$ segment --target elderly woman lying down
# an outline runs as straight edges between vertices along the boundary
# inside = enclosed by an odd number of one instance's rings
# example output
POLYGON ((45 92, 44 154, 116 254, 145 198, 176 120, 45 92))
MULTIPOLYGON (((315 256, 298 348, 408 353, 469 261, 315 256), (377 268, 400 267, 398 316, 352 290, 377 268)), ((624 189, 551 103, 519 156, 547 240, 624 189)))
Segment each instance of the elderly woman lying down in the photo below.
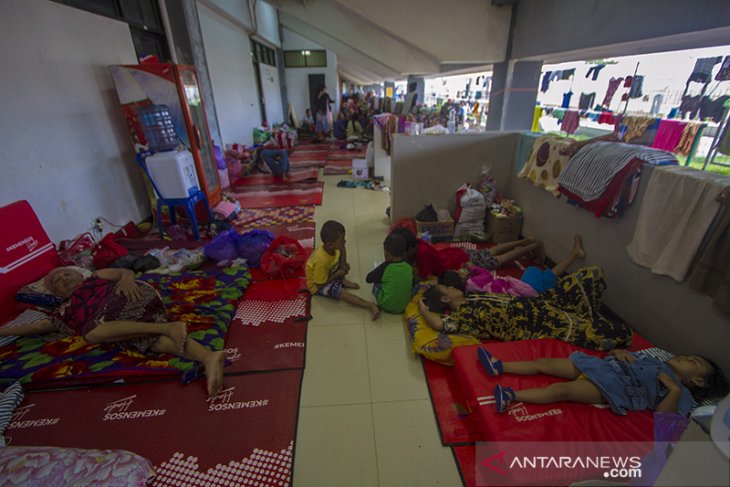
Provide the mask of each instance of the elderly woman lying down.
POLYGON ((47 318, 8 329, 0 329, 0 335, 26 336, 57 332, 69 335, 79 335, 91 343, 115 343, 120 347, 142 353, 168 353, 199 362, 203 365, 207 379, 207 388, 210 395, 214 395, 222 388, 225 352, 208 350, 194 340, 188 339, 186 322, 167 322, 165 306, 156 290, 148 284, 134 279, 134 273, 127 269, 101 269, 93 273, 77 267, 60 267, 52 270, 43 280, 52 293, 68 299, 47 318))
POLYGON ((607 350, 630 345, 632 330, 625 323, 609 320, 600 314, 601 296, 606 287, 603 270, 597 267, 588 267, 560 279, 556 287, 535 297, 519 297, 505 294, 473 293, 467 294, 455 287, 438 284, 427 290, 419 303, 421 314, 428 325, 437 330, 452 333, 468 334, 481 339, 493 339, 507 341, 536 338, 556 338, 578 346, 596 350, 607 350))

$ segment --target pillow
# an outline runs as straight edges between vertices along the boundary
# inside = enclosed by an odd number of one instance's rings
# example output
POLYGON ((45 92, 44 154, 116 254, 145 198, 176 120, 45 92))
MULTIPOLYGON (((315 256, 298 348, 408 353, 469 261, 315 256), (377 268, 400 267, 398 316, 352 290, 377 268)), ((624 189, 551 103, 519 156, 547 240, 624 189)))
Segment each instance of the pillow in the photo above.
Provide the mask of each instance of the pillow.
POLYGON ((4 392, 0 394, 0 446, 5 446, 4 436, 4 431, 10 423, 15 410, 22 400, 23 400, 24 394, 23 388, 19 382, 15 382, 6 388, 4 392))
MULTIPOLYGON (((16 299, 19 301, 41 307, 53 309, 59 306, 65 299, 52 293, 45 284, 45 276, 36 281, 21 288, 16 294, 16 299)), ((91 271, 80 267, 72 266, 67 266, 82 274, 85 279, 91 276, 91 271)))
POLYGON ((482 342, 478 339, 469 335, 452 334, 436 331, 427 324, 420 314, 419 301, 425 291, 419 291, 405 308, 403 319, 412 342, 412 351, 434 361, 448 365, 453 365, 453 349, 457 347, 478 344, 482 342))

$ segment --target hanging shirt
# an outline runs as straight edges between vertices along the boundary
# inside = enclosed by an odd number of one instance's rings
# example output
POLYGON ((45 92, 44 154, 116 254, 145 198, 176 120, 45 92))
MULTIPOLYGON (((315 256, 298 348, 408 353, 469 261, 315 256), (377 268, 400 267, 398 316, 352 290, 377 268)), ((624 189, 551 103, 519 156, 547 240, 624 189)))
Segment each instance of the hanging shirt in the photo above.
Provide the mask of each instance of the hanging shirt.
POLYGON ((593 105, 594 105, 596 93, 594 92, 592 93, 581 93, 579 101, 579 109, 584 110, 590 110, 593 105))
POLYGON ((730 56, 726 56, 724 59, 720 69, 716 75, 715 78, 716 81, 730 81, 730 56))
POLYGON ((607 108, 610 106, 614 94, 623 80, 623 78, 611 78, 609 81, 607 91, 604 98, 602 105, 607 108))
POLYGON ((643 75, 636 75, 634 78, 629 91, 629 98, 638 98, 643 96, 642 90, 644 77, 643 75))
POLYGON ((563 97, 562 108, 568 108, 570 104, 571 96, 572 98, 573 92, 571 91, 567 91, 569 92, 564 93, 563 97))
POLYGON ((696 61, 693 71, 688 78, 688 82, 693 81, 707 84, 711 79, 711 74, 713 69, 716 64, 723 60, 719 55, 718 57, 701 58, 696 61))

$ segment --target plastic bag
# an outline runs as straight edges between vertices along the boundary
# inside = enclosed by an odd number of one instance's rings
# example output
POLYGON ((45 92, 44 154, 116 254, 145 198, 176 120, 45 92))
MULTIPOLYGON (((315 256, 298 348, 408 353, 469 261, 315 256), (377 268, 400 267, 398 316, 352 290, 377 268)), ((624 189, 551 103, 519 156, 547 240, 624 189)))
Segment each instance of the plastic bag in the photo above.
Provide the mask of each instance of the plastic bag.
POLYGON ((456 202, 455 219, 459 222, 484 221, 487 205, 484 196, 478 191, 472 188, 470 184, 466 183, 456 190, 456 202))
POLYGON ((434 222, 438 221, 438 215, 435 209, 432 204, 428 204, 415 215, 415 220, 423 222, 434 222))
POLYGON ((261 269, 272 277, 285 278, 300 276, 304 275, 305 257, 306 254, 304 249, 298 241, 286 236, 278 236, 271 244, 268 250, 261 256, 261 269))
POLYGON ((66 266, 72 265, 88 269, 92 268, 93 262, 92 251, 96 244, 96 241, 91 233, 84 233, 71 240, 62 241, 59 245, 59 250, 58 254, 62 264, 66 266))
POLYGON ((126 248, 115 242, 115 235, 112 233, 108 233, 94 248, 92 252, 93 264, 96 269, 102 269, 110 266, 115 261, 121 257, 125 256, 129 253, 126 248))
POLYGON ((237 243, 238 251, 238 255, 246 260, 250 268, 259 268, 261 264, 261 258, 273 241, 275 237, 271 232, 263 230, 254 229, 241 235, 237 243))
POLYGON ((231 228, 230 230, 221 233, 204 247, 204 254, 209 258, 216 261, 231 260, 238 258, 238 251, 237 244, 239 236, 235 229, 231 228))
POLYGON ((492 167, 488 164, 484 164, 481 170, 480 179, 476 187, 477 190, 484 195, 487 205, 490 206, 493 202, 497 195, 496 180, 491 174, 492 167))

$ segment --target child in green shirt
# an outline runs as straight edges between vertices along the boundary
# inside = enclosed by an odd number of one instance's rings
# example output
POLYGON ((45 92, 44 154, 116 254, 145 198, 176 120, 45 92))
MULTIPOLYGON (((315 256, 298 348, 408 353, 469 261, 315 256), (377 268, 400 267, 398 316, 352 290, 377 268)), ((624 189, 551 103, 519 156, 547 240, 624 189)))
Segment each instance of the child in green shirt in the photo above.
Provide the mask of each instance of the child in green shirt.
POLYGON ((383 244, 385 261, 367 275, 366 282, 373 284, 373 292, 379 307, 387 312, 397 314, 402 313, 413 294, 414 275, 412 266, 405 261, 406 242, 403 236, 394 233, 387 236, 383 244))

